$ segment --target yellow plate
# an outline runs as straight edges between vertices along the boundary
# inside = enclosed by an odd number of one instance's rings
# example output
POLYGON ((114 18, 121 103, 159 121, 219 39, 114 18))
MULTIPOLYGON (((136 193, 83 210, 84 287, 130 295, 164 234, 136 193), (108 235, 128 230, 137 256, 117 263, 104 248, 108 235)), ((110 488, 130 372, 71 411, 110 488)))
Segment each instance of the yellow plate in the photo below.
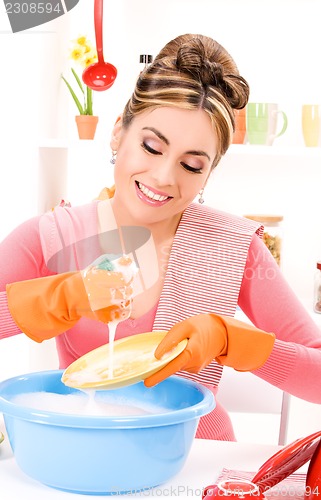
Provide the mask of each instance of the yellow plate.
POLYGON ((104 390, 117 388, 134 384, 145 379, 163 367, 180 354, 186 346, 187 340, 181 342, 160 360, 156 359, 154 355, 155 349, 167 333, 159 331, 157 332, 151 332, 135 335, 114 341, 113 352, 110 352, 110 343, 89 352, 71 364, 64 372, 62 376, 62 382, 67 386, 80 389, 91 389, 104 390))
POLYGON ((0 443, 4 440, 4 436, 2 432, 0 432, 0 443))

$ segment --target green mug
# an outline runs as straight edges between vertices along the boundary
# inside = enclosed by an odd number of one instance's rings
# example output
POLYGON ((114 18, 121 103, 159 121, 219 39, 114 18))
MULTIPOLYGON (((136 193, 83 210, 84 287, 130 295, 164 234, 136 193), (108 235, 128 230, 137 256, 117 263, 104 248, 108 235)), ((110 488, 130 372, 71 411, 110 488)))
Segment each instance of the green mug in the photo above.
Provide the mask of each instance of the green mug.
POLYGON ((279 137, 284 134, 287 129, 288 123, 287 116, 284 111, 278 109, 278 104, 274 103, 258 103, 250 102, 247 106, 247 121, 246 125, 247 133, 247 139, 249 144, 264 145, 272 145, 275 138, 279 137), (277 132, 278 119, 281 115, 283 122, 281 129, 277 132))

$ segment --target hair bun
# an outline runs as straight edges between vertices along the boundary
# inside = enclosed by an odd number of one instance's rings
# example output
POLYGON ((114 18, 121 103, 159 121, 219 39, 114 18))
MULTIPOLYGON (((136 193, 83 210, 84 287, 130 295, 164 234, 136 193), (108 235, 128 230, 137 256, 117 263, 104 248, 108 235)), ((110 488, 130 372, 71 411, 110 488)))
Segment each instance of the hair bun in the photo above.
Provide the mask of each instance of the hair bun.
POLYGON ((176 67, 181 71, 189 74, 200 82, 204 87, 211 86, 219 90, 229 102, 232 108, 240 109, 246 105, 248 98, 248 84, 238 73, 237 69, 232 72, 230 67, 224 67, 224 59, 221 58, 221 63, 214 60, 216 53, 208 55, 202 41, 198 38, 191 38, 189 41, 182 44, 177 51, 176 67))
POLYGON ((223 67, 220 63, 212 62, 206 57, 205 49, 201 40, 195 38, 190 40, 190 43, 186 43, 181 46, 178 51, 177 56, 176 67, 181 71, 189 73, 198 79, 204 85, 212 85, 219 86, 223 83, 224 77, 224 71, 223 67))

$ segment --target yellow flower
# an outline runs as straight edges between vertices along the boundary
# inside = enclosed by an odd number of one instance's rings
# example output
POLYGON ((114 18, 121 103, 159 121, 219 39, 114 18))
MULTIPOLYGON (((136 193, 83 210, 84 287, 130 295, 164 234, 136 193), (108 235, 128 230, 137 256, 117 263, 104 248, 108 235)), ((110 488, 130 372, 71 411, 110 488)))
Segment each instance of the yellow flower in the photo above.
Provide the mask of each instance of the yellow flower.
POLYGON ((85 48, 84 52, 86 55, 89 51, 90 53, 93 49, 92 46, 91 46, 87 43, 88 44, 84 45, 84 50, 85 48))
POLYGON ((96 51, 90 42, 88 41, 86 36, 80 36, 75 40, 73 40, 73 45, 71 49, 70 55, 71 59, 84 68, 91 64, 95 63, 97 60, 97 56, 96 51))
POLYGON ((82 62, 84 67, 86 67, 97 62, 98 59, 96 54, 91 51, 87 54, 85 54, 85 56, 82 62))
POLYGON ((85 46, 87 44, 87 40, 86 36, 81 36, 79 37, 75 40, 75 42, 76 44, 81 46, 85 46))
POLYGON ((71 59, 78 63, 82 63, 81 62, 84 56, 84 48, 79 46, 77 47, 76 47, 72 50, 70 55, 71 59))

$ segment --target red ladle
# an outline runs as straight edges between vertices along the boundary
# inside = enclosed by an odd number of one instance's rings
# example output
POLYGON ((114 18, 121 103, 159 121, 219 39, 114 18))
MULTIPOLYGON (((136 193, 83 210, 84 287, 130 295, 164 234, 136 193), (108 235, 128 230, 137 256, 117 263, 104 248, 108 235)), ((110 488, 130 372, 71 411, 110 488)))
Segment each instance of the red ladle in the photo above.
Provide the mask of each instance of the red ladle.
POLYGON ((103 27, 103 0, 95 0, 94 9, 94 21, 98 62, 90 65, 83 71, 82 78, 84 83, 93 90, 98 91, 103 91, 109 89, 113 84, 117 75, 117 69, 111 64, 104 61, 103 52, 103 37, 102 33, 103 27))

